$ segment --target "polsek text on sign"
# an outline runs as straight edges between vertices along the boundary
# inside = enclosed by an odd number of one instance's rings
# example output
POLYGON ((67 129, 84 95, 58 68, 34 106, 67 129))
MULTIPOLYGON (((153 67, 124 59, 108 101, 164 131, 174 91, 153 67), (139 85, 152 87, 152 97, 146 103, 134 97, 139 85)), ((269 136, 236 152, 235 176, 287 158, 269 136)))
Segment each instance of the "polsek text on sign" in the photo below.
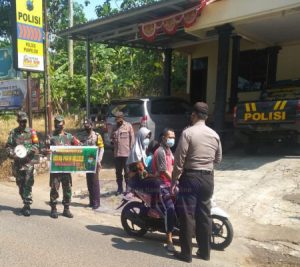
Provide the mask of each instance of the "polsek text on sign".
POLYGON ((17 48, 18 68, 21 69, 37 71, 44 71, 44 61, 43 54, 44 56, 43 37, 43 7, 42 0, 17 0, 16 3, 17 40, 17 48))

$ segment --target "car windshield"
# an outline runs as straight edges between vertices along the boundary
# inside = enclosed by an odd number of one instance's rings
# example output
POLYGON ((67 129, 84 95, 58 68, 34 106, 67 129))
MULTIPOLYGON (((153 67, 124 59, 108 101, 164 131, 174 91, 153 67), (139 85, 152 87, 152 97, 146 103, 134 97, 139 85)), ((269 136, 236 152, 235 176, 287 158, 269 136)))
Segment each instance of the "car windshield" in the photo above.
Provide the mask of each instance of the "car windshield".
POLYGON ((190 112, 191 109, 188 103, 182 100, 176 99, 161 99, 157 100, 153 100, 152 102, 151 109, 151 113, 155 115, 173 115, 184 114, 188 112, 190 112))
POLYGON ((113 117, 115 117, 115 114, 118 112, 123 112, 124 116, 127 117, 140 117, 144 116, 143 107, 143 101, 129 101, 127 102, 122 102, 112 103, 109 108, 108 112, 108 116, 113 117))

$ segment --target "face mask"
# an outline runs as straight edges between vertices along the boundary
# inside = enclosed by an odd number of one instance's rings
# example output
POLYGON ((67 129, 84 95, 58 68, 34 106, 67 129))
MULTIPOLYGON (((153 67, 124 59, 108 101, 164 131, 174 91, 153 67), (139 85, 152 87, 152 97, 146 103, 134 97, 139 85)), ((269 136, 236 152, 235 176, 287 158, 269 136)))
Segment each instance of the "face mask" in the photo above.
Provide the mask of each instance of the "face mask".
POLYGON ((118 128, 119 127, 123 125, 123 121, 118 121, 117 124, 118 128))
POLYGON ((149 143, 150 143, 150 139, 149 138, 145 138, 143 141, 143 143, 144 147, 148 147, 149 143))
POLYGON ((172 138, 168 138, 166 144, 167 146, 171 148, 172 147, 173 147, 175 143, 175 139, 172 138))
POLYGON ((89 133, 90 131, 91 133, 92 128, 90 127, 85 127, 85 131, 89 133))
POLYGON ((25 129, 27 124, 27 121, 21 121, 20 120, 19 125, 21 129, 25 129))
POLYGON ((63 129, 63 125, 57 124, 56 123, 55 128, 57 131, 62 131, 63 129))
POLYGON ((93 161, 93 159, 88 159, 88 163, 90 163, 90 165, 93 161))

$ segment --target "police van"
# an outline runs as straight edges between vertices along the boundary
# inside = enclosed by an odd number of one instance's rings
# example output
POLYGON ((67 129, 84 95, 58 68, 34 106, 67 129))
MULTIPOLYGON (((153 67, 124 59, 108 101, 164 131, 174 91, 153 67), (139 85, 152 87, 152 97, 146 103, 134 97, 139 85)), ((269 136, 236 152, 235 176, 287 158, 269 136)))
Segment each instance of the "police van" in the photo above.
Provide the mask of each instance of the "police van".
POLYGON ((279 142, 290 141, 300 144, 300 80, 295 81, 283 81, 277 82, 270 88, 262 92, 261 99, 257 101, 253 101, 239 102, 235 108, 234 115, 234 123, 236 131, 236 135, 241 139, 246 140, 248 152, 255 152, 257 149, 260 142, 279 142))

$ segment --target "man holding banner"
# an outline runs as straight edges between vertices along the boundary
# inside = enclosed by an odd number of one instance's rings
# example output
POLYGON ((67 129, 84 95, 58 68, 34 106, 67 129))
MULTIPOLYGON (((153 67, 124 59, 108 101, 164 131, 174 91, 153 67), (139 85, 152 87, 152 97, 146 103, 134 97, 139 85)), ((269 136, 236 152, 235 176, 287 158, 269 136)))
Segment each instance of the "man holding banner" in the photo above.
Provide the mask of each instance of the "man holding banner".
MULTIPOLYGON (((86 119, 84 122, 84 128, 86 132, 86 133, 81 141, 82 144, 86 146, 94 146, 98 147, 98 161, 94 163, 96 163, 96 172, 94 173, 86 173, 87 187, 88 187, 89 195, 89 205, 93 210, 97 210, 100 206, 100 192, 99 177, 99 173, 101 166, 101 162, 103 157, 104 151, 104 147, 103 140, 100 134, 96 133, 93 129, 93 123, 90 119, 86 119)), ((94 166, 93 167, 94 156, 90 155, 88 160, 88 164, 91 165, 88 169, 92 169, 94 166)))
MULTIPOLYGON (((51 189, 50 194, 50 200, 51 212, 50 217, 55 219, 58 218, 57 209, 56 207, 57 203, 57 199, 59 196, 58 190, 59 192, 60 183, 62 184, 63 194, 63 200, 62 202, 64 206, 63 216, 70 218, 73 218, 73 214, 71 213, 69 208, 71 200, 72 192, 72 178, 70 172, 54 173, 50 172, 50 185, 51 189)), ((55 130, 50 138, 49 136, 48 144, 52 146, 76 146, 80 145, 80 141, 75 137, 71 134, 64 131, 64 126, 65 124, 64 117, 60 115, 57 115, 54 120, 55 130)))

